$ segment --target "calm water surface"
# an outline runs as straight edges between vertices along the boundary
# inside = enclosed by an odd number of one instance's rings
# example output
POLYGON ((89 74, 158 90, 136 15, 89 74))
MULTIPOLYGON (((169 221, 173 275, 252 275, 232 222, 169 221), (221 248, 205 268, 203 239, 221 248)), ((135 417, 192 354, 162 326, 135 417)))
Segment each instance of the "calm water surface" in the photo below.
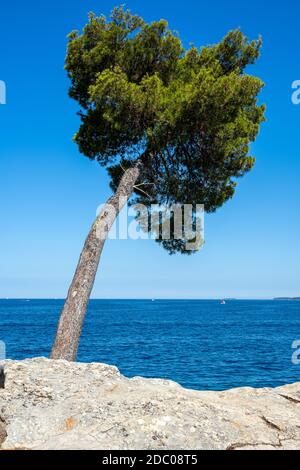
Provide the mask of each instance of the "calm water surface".
MULTIPOLYGON (((116 365, 124 375, 169 378, 191 388, 220 390, 240 386, 276 386, 300 380, 300 366, 293 365, 291 361, 293 340, 300 339, 300 301, 228 301, 226 305, 222 305, 217 301, 178 301, 158 300, 154 302, 141 300, 91 300, 78 355, 79 361, 97 361, 116 365)), ((5 341, 9 358, 18 359, 49 354, 59 314, 63 304, 63 300, 0 300, 0 340, 5 341)))

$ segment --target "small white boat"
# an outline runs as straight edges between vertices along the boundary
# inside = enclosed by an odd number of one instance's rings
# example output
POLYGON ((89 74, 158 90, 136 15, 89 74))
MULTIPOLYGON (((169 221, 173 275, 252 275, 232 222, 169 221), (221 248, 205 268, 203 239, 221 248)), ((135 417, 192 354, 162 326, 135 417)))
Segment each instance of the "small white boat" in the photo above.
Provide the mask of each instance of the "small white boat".
POLYGON ((221 300, 220 304, 223 305, 227 304, 226 303, 225 300, 221 300))

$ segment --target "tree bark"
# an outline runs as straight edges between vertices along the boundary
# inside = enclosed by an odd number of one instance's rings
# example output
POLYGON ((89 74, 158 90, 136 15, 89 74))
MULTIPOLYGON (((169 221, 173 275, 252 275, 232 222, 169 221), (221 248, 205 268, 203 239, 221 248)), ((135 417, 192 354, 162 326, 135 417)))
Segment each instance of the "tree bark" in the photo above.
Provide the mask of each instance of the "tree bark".
POLYGON ((121 210, 126 204, 132 193, 141 171, 141 158, 133 167, 125 171, 116 192, 107 202, 93 224, 84 245, 68 294, 64 307, 61 314, 51 355, 51 359, 63 359, 75 362, 83 323, 85 317, 87 306, 94 283, 102 251, 109 232, 116 218, 121 210))

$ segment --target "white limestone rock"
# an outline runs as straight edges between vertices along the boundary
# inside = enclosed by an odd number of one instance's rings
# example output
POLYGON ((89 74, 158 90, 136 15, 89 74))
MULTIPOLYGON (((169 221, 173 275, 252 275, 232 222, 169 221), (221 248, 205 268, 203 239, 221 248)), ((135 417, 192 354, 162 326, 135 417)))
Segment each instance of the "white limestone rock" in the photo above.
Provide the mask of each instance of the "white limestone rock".
POLYGON ((158 379, 126 378, 120 374, 117 368, 103 364, 92 363, 88 364, 49 360, 44 357, 22 361, 5 361, 5 388, 0 390, 0 448, 5 449, 103 449, 107 450, 122 449, 192 449, 300 449, 300 383, 272 389, 241 388, 222 392, 210 392, 187 390, 174 382, 158 379))

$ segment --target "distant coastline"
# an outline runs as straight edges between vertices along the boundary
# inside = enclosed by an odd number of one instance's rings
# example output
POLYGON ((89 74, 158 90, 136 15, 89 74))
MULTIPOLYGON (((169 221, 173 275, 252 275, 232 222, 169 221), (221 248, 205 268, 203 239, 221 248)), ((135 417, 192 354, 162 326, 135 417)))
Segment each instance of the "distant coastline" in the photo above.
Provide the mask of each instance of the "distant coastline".
POLYGON ((279 301, 284 300, 284 301, 288 300, 295 301, 295 300, 300 301, 300 297, 277 297, 279 298, 275 298, 272 300, 279 301))

